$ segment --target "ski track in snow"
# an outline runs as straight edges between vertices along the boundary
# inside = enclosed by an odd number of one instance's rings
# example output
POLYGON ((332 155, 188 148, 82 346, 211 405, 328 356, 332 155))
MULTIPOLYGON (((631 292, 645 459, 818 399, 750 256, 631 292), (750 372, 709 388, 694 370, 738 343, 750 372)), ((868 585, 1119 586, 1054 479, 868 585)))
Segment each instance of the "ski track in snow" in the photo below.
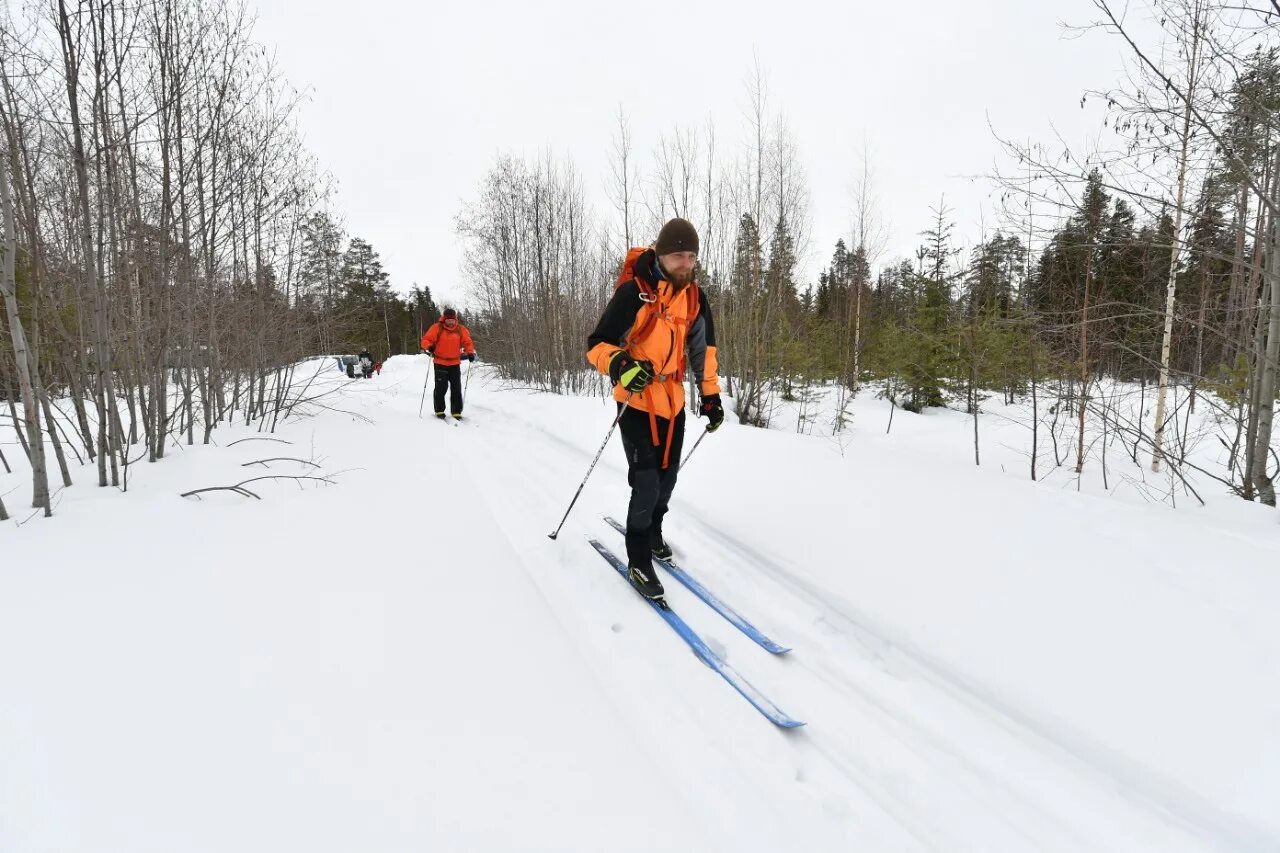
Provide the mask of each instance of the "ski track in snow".
MULTIPOLYGON (((909 753, 928 755, 930 773, 954 764, 951 776, 959 780, 953 788, 968 811, 988 814, 999 828, 1014 830, 1004 841, 1015 846, 1036 845, 1036 839, 1054 838, 1051 849, 1078 849, 1085 838, 1069 816, 1058 816, 1049 805, 1036 802, 1018 791, 1015 783, 995 777, 967 757, 964 750, 918 723, 905 723, 897 714, 904 709, 890 707, 861 684, 823 662, 808 663, 802 650, 796 650, 796 665, 831 683, 844 702, 873 709, 882 721, 877 731, 900 742, 909 753)), ((810 742, 811 751, 898 825, 908 838, 930 850, 954 849, 958 840, 938 818, 935 809, 920 809, 901 783, 879 773, 859 758, 856 749, 843 753, 828 743, 826 734, 796 733, 796 739, 810 742)), ((864 636, 890 649, 902 647, 841 612, 823 606, 823 596, 792 575, 788 583, 793 595, 798 591, 806 603, 827 610, 864 636)), ((737 554, 757 571, 771 577, 775 568, 738 541, 691 513, 684 517, 694 521, 719 546, 737 554)), ((539 422, 516 413, 509 419, 547 439, 559 454, 585 465, 592 457, 539 422)), ((545 482, 557 476, 563 479, 564 466, 539 457, 536 478, 533 471, 521 481, 545 482)), ((611 450, 618 457, 615 439, 602 457, 593 477, 611 474, 625 476, 623 463, 607 458, 611 450)), ((794 700, 788 700, 757 677, 759 687, 784 707, 792 706, 802 719, 805 715, 794 700)), ((678 606, 682 614, 704 605, 690 596, 678 606)), ((866 656, 866 641, 859 642, 858 657, 866 656)), ((609 411, 604 405, 601 419, 607 429, 609 411)), ((675 600, 673 580, 667 584, 669 599, 675 600)), ((575 511, 591 512, 581 499, 575 511)), ((943 694, 949 685, 935 674, 943 694)), ((955 699, 943 695, 940 700, 954 705, 955 699)), ((961 809, 961 804, 952 801, 948 808, 961 809)), ((989 843, 991 826, 983 836, 989 843)), ((696 573, 696 565, 685 566, 696 573)), ((933 668, 920 668, 933 674, 933 668)))
MULTIPOLYGON (((1196 849, 1226 842, 1226 850, 1274 850, 1277 841, 1264 830, 1222 813, 1182 786, 1128 760, 1059 721, 1032 714, 969 679, 832 595, 722 532, 718 527, 693 514, 686 518, 720 548, 735 555, 739 564, 769 579, 828 619, 843 624, 841 638, 849 653, 863 656, 894 677, 912 677, 929 684, 937 702, 963 706, 973 721, 983 723, 991 740, 1003 739, 1056 765, 1054 769, 1070 776, 1093 776, 1095 782, 1118 793, 1158 824, 1181 825, 1189 831, 1185 837, 1172 836, 1151 844, 1151 850, 1196 849)), ((1031 807, 1056 828, 1056 845, 1067 839, 1062 849, 1078 849, 1085 840, 1078 822, 1060 812, 1060 804, 1033 801, 1013 780, 1004 780, 970 756, 976 747, 955 742, 915 717, 910 708, 877 695, 868 681, 838 670, 825 658, 812 659, 796 654, 798 665, 880 712, 908 749, 934 755, 939 761, 929 765, 931 772, 953 763, 968 777, 968 782, 988 786, 988 790, 975 792, 991 806, 1010 805, 1009 816, 1031 807)), ((1022 837, 1025 843, 1038 836, 1043 840, 1046 824, 1037 822, 1030 827, 1036 835, 1022 837)), ((1088 846, 1106 844, 1105 837, 1087 839, 1088 846)), ((822 753, 832 761, 841 760, 823 748, 822 753)), ((911 820, 928 819, 927 815, 912 814, 911 820)))
MULTIPOLYGON (((915 765, 933 786, 940 777, 948 780, 948 799, 921 803, 916 786, 868 762, 856 748, 868 733, 838 746, 831 735, 814 730, 795 734, 800 745, 880 808, 914 842, 933 850, 985 848, 998 838, 995 849, 1077 850, 1106 848, 1134 818, 1149 825, 1145 835, 1125 838, 1126 849, 1175 850, 1231 849, 1267 850, 1275 843, 1264 830, 1220 812, 1189 791, 1051 719, 1037 717, 969 679, 824 590, 784 568, 681 504, 678 487, 672 515, 698 528, 705 540, 810 609, 839 624, 841 658, 814 655, 815 648, 784 632, 784 641, 796 648, 787 664, 809 673, 843 704, 859 709, 858 724, 871 726, 878 736, 902 746, 904 766, 915 765), (1079 819, 1053 783, 1028 784, 1022 775, 1004 776, 987 753, 1009 755, 1032 773, 1053 772, 1061 785, 1082 789, 1101 814, 1115 810, 1117 797, 1127 802, 1124 814, 1105 817, 1101 826, 1079 819), (905 702, 885 696, 866 663, 882 676, 928 685, 927 701, 946 710, 933 714, 948 724, 928 723, 905 702), (971 741, 959 743, 949 731, 957 714, 964 717, 971 741), (980 815, 982 827, 966 840, 956 827, 973 823, 980 815), (858 660, 862 665, 833 665, 831 659, 858 660)), ((486 414, 508 420, 547 439, 558 454, 585 466, 592 455, 542 423, 518 413, 488 409, 486 414)), ((801 703, 759 675, 757 687, 801 718, 807 717, 801 703)), ((592 476, 626 476, 614 438, 592 476)), ((564 478, 564 465, 539 456, 535 471, 542 482, 564 478)), ((679 604, 681 614, 703 605, 691 597, 679 604)), ((601 404, 599 421, 607 430, 611 409, 601 404)), ((593 509, 580 500, 574 512, 594 517, 593 509)), ((681 563, 691 572, 699 571, 696 556, 681 563)), ((611 489, 615 500, 626 500, 616 484, 611 489)), ((673 600, 674 580, 667 584, 669 599, 673 600)))
MULTIPOLYGON (((434 570, 482 572, 461 590, 488 589, 493 602, 457 600, 478 632, 491 631, 505 601, 521 608, 522 623, 548 625, 538 641, 565 654, 556 673, 582 673, 582 694, 609 718, 588 721, 629 759, 641 789, 616 791, 620 811, 644 817, 653 801, 690 850, 1041 850, 1264 851, 1280 849, 1274 828, 1211 801, 1185 782, 1124 753, 1054 712, 968 673, 960 661, 918 639, 912 626, 879 619, 833 582, 841 567, 816 565, 770 541, 763 517, 739 518, 718 506, 709 478, 713 460, 703 459, 677 487, 666 532, 681 566, 791 653, 770 656, 669 576, 665 587, 672 607, 718 656, 787 713, 809 724, 795 731, 776 730, 695 655, 586 542, 591 535, 618 552, 622 540, 601 516, 625 517, 626 468, 615 432, 556 543, 548 539, 616 414, 610 402, 501 391, 482 374, 472 385, 462 423, 435 424, 428 401, 424 418, 417 418, 426 360, 397 358, 373 381, 348 383, 332 404, 375 419, 374 436, 369 465, 397 466, 401 492, 372 494, 390 481, 371 476, 353 489, 350 500, 411 500, 418 480, 431 485, 421 512, 456 519, 457 547, 501 564, 456 566, 436 560, 434 570)), ((813 439, 758 433, 749 438, 789 447, 813 439)), ((533 848, 555 849, 554 832, 526 839, 533 848)), ((540 696, 511 696, 511 715, 540 696)), ((502 672, 477 672, 490 691, 502 672)), ((566 848, 589 849, 585 838, 563 838, 566 848)), ((502 709, 487 709, 486 723, 501 726, 502 709)), ((848 531, 816 530, 837 544, 848 531)), ((427 585, 417 578, 402 591, 418 593, 427 585)), ((323 453, 325 430, 309 425, 323 453)), ((320 414, 344 425, 347 414, 320 414)), ((1225 528, 1229 537, 1249 542, 1245 534, 1225 528)), ((690 417, 688 436, 701 432, 690 417)), ((710 437, 699 455, 712 454, 710 437)))

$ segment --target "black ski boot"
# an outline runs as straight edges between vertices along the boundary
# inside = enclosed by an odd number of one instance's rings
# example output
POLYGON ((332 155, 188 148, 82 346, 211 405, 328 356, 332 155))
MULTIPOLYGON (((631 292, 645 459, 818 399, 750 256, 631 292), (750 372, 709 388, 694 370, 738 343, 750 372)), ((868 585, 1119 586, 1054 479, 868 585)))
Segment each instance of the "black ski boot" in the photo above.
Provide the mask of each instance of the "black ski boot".
POLYGON ((650 535, 650 551, 655 558, 668 561, 672 558, 673 554, 672 550, 663 538, 661 532, 650 535))
POLYGON ((628 569, 628 579, 638 592, 646 598, 654 601, 665 607, 664 595, 665 591, 652 565, 644 566, 630 565, 628 569))

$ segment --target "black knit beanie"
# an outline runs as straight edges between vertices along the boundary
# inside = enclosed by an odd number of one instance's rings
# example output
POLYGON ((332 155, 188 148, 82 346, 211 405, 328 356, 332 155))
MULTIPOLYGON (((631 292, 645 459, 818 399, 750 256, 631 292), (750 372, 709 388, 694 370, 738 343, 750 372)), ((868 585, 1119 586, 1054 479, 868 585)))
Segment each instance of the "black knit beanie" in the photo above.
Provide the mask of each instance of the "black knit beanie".
POLYGON ((655 251, 658 256, 683 251, 691 251, 695 253, 699 252, 699 239, 697 231, 691 223, 682 218, 673 218, 662 227, 655 244, 655 251))

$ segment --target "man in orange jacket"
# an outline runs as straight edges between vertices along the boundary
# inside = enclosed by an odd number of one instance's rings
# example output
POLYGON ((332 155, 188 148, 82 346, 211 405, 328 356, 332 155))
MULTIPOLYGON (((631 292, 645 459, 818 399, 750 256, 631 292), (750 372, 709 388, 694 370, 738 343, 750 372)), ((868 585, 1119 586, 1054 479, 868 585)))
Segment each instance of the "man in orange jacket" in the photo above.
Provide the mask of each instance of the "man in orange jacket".
POLYGON ((626 528, 629 580, 644 596, 660 600, 665 593, 653 567, 652 557, 670 558, 672 552, 662 537, 662 525, 677 478, 685 425, 683 381, 687 356, 700 392, 699 414, 708 417, 708 431, 715 431, 724 420, 717 374, 716 342, 712 313, 705 294, 693 279, 700 242, 695 227, 679 217, 664 224, 652 249, 628 256, 632 277, 619 283, 588 343, 587 360, 615 383, 614 399, 625 408, 619 422, 631 489, 626 528))
POLYGON ((451 409, 454 419, 462 419, 463 403, 460 364, 462 359, 474 362, 476 357, 475 348, 468 329, 458 321, 456 309, 446 307, 439 321, 431 326, 423 335, 420 342, 422 349, 433 357, 436 381, 433 396, 436 417, 444 419, 446 415, 444 404, 446 389, 450 395, 451 409))

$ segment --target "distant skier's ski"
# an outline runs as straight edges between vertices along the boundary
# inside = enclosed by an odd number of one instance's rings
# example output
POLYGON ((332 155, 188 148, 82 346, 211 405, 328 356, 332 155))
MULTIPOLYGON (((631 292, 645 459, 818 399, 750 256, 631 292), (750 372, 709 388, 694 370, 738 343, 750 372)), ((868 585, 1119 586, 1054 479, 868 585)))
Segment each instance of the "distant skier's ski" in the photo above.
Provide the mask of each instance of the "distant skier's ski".
MULTIPOLYGON (((788 716, 732 667, 713 652, 701 638, 672 610, 653 600, 643 599, 681 636, 700 659, 728 682, 762 714, 775 724, 784 728, 795 728, 805 724, 788 716)), ((605 560, 628 582, 626 564, 597 540, 589 539, 590 543, 605 560)))
MULTIPOLYGON (((774 654, 784 654, 791 649, 783 646, 768 637, 728 605, 723 602, 684 569, 670 560, 654 557, 655 561, 659 563, 682 584, 728 621, 759 645, 774 654)), ((612 517, 605 516, 605 521, 618 532, 625 536, 625 527, 612 517)))

